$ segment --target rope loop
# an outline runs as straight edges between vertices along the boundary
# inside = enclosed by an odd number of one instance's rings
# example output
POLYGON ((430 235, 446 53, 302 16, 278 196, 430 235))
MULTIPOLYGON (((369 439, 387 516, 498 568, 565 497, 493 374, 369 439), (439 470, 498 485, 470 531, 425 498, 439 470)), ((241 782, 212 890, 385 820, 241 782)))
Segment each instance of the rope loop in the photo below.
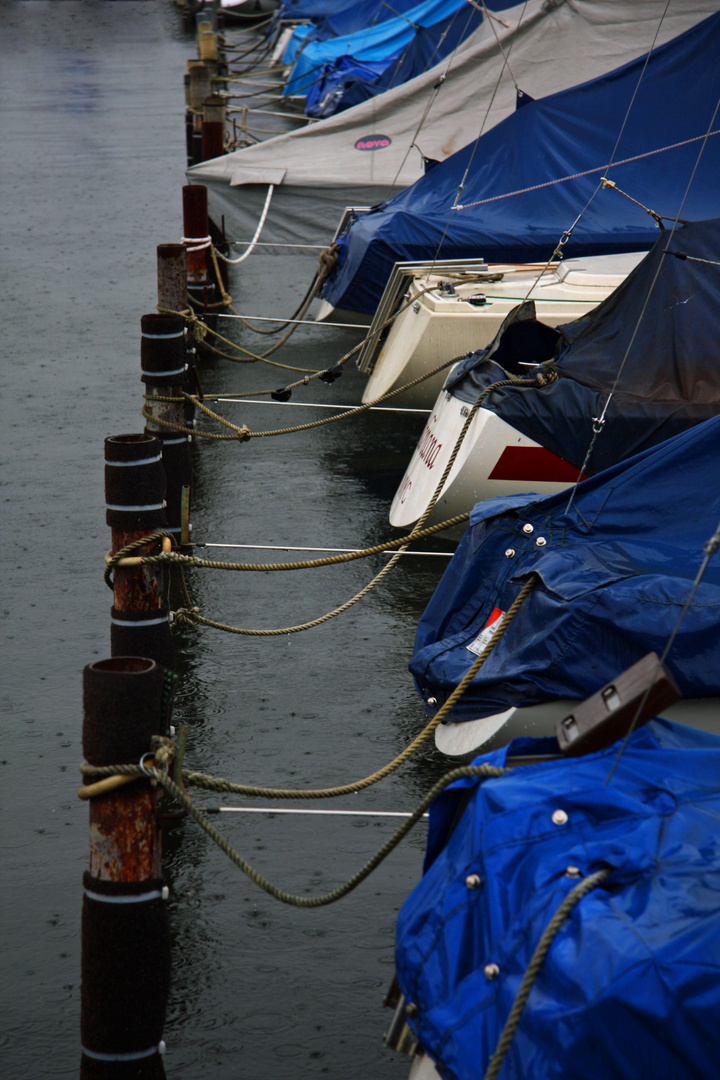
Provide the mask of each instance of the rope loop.
POLYGON ((339 257, 340 249, 340 245, 334 242, 319 253, 319 268, 318 272, 320 280, 323 281, 328 278, 334 269, 339 257))
POLYGON ((128 544, 113 554, 106 555, 106 564, 104 575, 105 584, 112 590, 114 589, 113 576, 113 570, 117 563, 134 552, 144 548, 151 544, 162 543, 163 539, 168 538, 173 541, 172 533, 162 530, 156 530, 143 537, 128 544))

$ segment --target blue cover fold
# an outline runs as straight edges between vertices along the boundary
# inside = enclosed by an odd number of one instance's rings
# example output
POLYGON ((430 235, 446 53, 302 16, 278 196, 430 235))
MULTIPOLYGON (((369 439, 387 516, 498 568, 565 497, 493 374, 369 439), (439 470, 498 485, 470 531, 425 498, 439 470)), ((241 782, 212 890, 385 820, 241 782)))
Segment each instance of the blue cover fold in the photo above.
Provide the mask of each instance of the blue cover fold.
MULTIPOLYGON (((467 530, 419 623, 410 670, 424 699, 433 697, 441 704, 466 674, 477 656, 469 649, 497 609, 506 612, 532 572, 541 578, 452 712, 449 721, 493 715, 511 707, 532 705, 552 699, 585 699, 653 649, 660 656, 679 618, 703 558, 703 547, 720 523, 720 487, 717 482, 720 441, 720 415, 579 484, 568 513, 568 491, 542 498, 528 494, 487 500, 474 507, 467 530)), ((720 559, 711 560, 665 662, 685 697, 720 695, 720 559)))
POLYGON ((613 293, 588 315, 553 331, 526 316, 534 309, 530 302, 514 310, 515 324, 487 349, 471 354, 453 370, 445 386, 462 401, 472 405, 486 387, 498 379, 498 364, 517 375, 532 375, 532 369, 519 367, 517 360, 538 363, 550 360, 562 378, 541 389, 510 386, 493 391, 482 404, 522 433, 591 474, 657 444, 720 412, 720 356, 717 342, 720 301, 720 219, 694 222, 663 232, 648 255, 613 293), (604 412, 603 437, 593 440, 593 421, 604 412))
MULTIPOLYGON (((444 791, 431 807, 425 874, 399 912, 396 941, 396 965, 402 991, 419 1013, 408 1022, 424 1048, 436 1060, 444 1080, 476 1080, 484 1075, 536 945, 559 905, 581 878, 566 874, 571 866, 584 878, 603 867, 613 868, 604 884, 581 899, 557 933, 537 977, 501 1071, 504 1080, 715 1080, 720 1056, 720 842, 720 737, 657 719, 632 735, 610 784, 605 784, 619 746, 586 757, 522 766, 497 779, 464 779, 444 791), (484 967, 491 962, 500 968, 497 978, 488 980, 484 967), (556 809, 567 812, 566 824, 553 824, 556 809), (465 881, 471 873, 480 879, 479 887, 470 890, 465 881)), ((546 752, 548 740, 522 740, 473 762, 503 765, 508 755, 546 752)))

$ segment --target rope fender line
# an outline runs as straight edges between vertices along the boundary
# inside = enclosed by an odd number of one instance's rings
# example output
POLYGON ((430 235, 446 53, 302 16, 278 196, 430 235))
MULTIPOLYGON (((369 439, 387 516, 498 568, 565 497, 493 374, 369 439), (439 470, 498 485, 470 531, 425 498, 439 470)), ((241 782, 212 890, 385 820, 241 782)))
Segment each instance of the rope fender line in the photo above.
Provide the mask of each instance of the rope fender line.
MULTIPOLYGON (((229 843, 181 788, 165 773, 147 765, 123 766, 114 767, 116 772, 123 770, 126 775, 143 775, 158 784, 179 803, 225 855, 257 886, 275 899, 287 905, 300 908, 315 908, 329 905, 339 900, 357 888, 384 860, 399 844, 420 819, 437 795, 451 783, 458 779, 471 776, 482 779, 499 778, 510 770, 485 764, 478 766, 465 766, 454 769, 434 785, 412 814, 356 873, 343 884, 327 893, 318 896, 310 897, 290 893, 275 886, 250 865, 229 843)), ((92 771, 92 766, 81 766, 81 772, 92 771)))
POLYGON ((501 1067, 518 1027, 523 1010, 543 963, 558 932, 568 916, 581 899, 603 883, 613 869, 608 866, 584 878, 562 901, 542 935, 527 967, 519 989, 494 1053, 482 1080, 496 1080, 501 1067))

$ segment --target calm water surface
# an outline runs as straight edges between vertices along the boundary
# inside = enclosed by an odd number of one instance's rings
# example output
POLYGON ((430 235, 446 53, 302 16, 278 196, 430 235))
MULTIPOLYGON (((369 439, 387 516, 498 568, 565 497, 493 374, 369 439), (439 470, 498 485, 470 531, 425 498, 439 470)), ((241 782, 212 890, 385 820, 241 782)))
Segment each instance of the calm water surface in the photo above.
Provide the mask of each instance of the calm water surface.
MULTIPOLYGON (((110 535, 104 521, 103 438, 140 429, 139 320, 155 303, 155 246, 180 239, 184 146, 182 75, 195 50, 171 2, 35 1, 0 6, 0 108, 3 282, 0 299, 5 347, 2 367, 2 578, 1 878, 0 1075, 11 1080, 78 1075, 81 877, 87 863, 87 807, 75 798, 81 749, 81 674, 84 664, 109 656, 110 595, 101 577, 110 535)), ((170 886, 174 968, 166 1035, 168 1078, 393 1078, 407 1075, 407 1061, 382 1049, 388 1016, 381 1003, 392 974, 395 913, 420 873, 424 836, 416 835, 359 890, 332 908, 304 912, 278 905, 238 873, 190 822, 166 830, 165 869, 170 886)), ((365 602, 315 631, 269 639, 239 638, 200 628, 179 634, 176 645, 182 683, 174 721, 191 725, 188 765, 255 784, 319 786, 361 778, 395 756, 425 720, 407 672, 415 626, 445 561, 407 558, 365 602)), ((390 535, 386 512, 423 420, 371 415, 354 422, 246 445, 195 446, 194 538, 204 541, 349 547, 373 543, 390 535)), ((357 820, 226 815, 220 823, 243 854, 269 878, 290 891, 324 892, 349 877, 386 838, 389 826, 357 820)), ((277 627, 312 619, 356 593, 384 563, 381 559, 290 575, 195 575, 194 594, 205 615, 242 626, 277 627)), ((264 254, 246 262, 231 289, 239 309, 256 314, 290 313, 307 286, 310 262, 264 254)), ((385 783, 339 805, 375 809, 410 809, 445 767, 430 749, 385 783)), ((278 359, 310 369, 326 366, 357 341, 357 331, 302 329, 278 359)), ((288 372, 216 361, 204 365, 205 390, 254 390, 283 384, 288 372)), ((254 427, 273 427, 307 418, 300 410, 236 405, 227 414, 254 427)), ((353 369, 331 387, 315 383, 294 400, 359 401, 363 380, 353 369)), ((262 347, 262 340, 247 334, 248 348, 262 347)))

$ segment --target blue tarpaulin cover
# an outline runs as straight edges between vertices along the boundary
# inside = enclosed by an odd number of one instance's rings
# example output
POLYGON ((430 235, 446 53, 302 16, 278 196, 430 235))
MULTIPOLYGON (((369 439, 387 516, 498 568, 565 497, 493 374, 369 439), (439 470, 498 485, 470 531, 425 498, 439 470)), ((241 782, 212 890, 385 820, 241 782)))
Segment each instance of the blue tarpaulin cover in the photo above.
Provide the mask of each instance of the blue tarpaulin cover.
POLYGON ((312 19, 316 33, 315 38, 321 39, 348 34, 376 23, 383 22, 413 7, 418 0, 393 0, 392 8, 380 0, 284 0, 279 15, 284 19, 312 19))
MULTIPOLYGON (((530 262, 546 260, 588 202, 616 152, 609 177, 639 202, 666 216, 678 214, 707 129, 712 128, 681 216, 692 219, 709 218, 720 214, 720 124, 710 125, 720 94, 720 14, 713 15, 651 54, 638 89, 644 57, 578 87, 529 102, 474 142, 446 159, 404 191, 354 221, 342 241, 340 259, 322 294, 333 306, 374 313, 395 261, 484 257, 491 261, 530 262), (467 167, 471 166, 459 201, 466 208, 450 213, 467 167), (620 137, 621 128, 636 89, 637 94, 620 137)), ((657 238, 656 226, 642 208, 611 189, 599 191, 575 228, 565 250, 567 257, 647 249, 657 238)), ((480 129, 484 104, 468 111, 468 124, 480 129)))
MULTIPOLYGON (((461 780, 441 794, 431 808, 425 874, 399 913, 395 962, 402 991, 419 1012, 409 1023, 424 1048, 436 1059, 445 1080, 477 1080, 484 1074, 537 943, 561 902, 579 881, 565 871, 576 866, 582 878, 609 865, 614 869, 603 885, 582 898, 561 927, 540 970, 499 1076, 508 1080, 717 1080, 720 1057, 720 797, 720 738, 657 719, 631 737, 610 784, 605 783, 618 746, 581 758, 522 766, 497 779, 461 780), (453 830, 451 825, 468 789, 473 794, 453 830), (499 967, 497 979, 488 980, 483 969, 491 962, 499 967), (559 808, 567 813, 567 823, 555 825, 551 816, 559 808), (479 877, 479 888, 469 889, 465 881, 471 874, 479 877)), ((503 765, 507 754, 544 752, 554 740, 522 740, 475 761, 503 765)))
MULTIPOLYGON (((483 17, 482 9, 468 6, 458 8, 449 16, 429 26, 418 26, 411 40, 396 59, 383 62, 381 71, 369 72, 351 57, 342 57, 324 66, 316 83, 308 89, 306 96, 306 114, 315 117, 323 117, 332 115, 408 81, 442 60, 479 27, 483 17)), ((490 5, 498 10, 498 0, 490 5)))
POLYGON ((351 33, 320 41, 307 39, 302 50, 296 58, 292 73, 283 90, 283 95, 304 95, 318 76, 323 65, 341 56, 352 56, 361 61, 382 61, 397 56, 410 41, 414 33, 413 24, 428 25, 443 19, 464 4, 466 0, 422 0, 403 15, 363 26, 351 33))
POLYGON ((515 428, 591 475, 720 412, 720 219, 695 222, 661 234, 651 252, 604 302, 585 317, 559 328, 558 334, 531 319, 516 321, 497 344, 470 355, 454 369, 445 386, 463 402, 474 403, 482 391, 499 377, 497 363, 517 375, 532 375, 532 369, 520 367, 517 361, 532 361, 536 337, 540 336, 538 359, 551 360, 563 377, 542 389, 515 387, 501 388, 484 399, 483 407, 495 412, 515 428), (600 416, 613 387, 602 436, 595 440, 590 457, 585 458, 592 439, 593 418, 600 416))
MULTIPOLYGON (((496 610, 506 612, 532 572, 541 578, 447 719, 456 720, 493 715, 509 708, 565 698, 585 699, 653 649, 661 655, 687 598, 703 557, 703 544, 713 535, 720 519, 720 415, 579 484, 569 513, 567 491, 543 498, 529 494, 490 499, 475 505, 465 534, 420 621, 410 668, 422 695, 443 702, 468 671, 477 656, 470 649, 496 610)), ((684 697, 720 695, 720 557, 711 561, 665 662, 684 697)))

